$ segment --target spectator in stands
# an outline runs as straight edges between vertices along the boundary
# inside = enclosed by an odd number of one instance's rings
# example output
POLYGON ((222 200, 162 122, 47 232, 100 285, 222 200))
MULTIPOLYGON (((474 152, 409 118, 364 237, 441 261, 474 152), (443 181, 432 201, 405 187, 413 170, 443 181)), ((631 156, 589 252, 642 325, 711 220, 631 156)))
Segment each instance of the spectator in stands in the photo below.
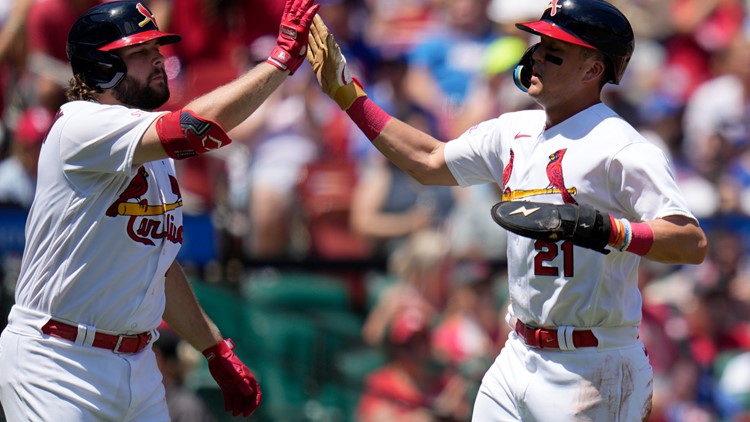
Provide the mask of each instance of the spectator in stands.
MULTIPOLYGON (((0 117, 2 117, 12 89, 20 84, 21 75, 25 73, 26 51, 27 46, 25 28, 27 18, 34 0, 7 0, 0 5, 0 117)), ((0 144, 0 157, 2 157, 2 144, 0 144)))
POLYGON ((708 404, 700 399, 700 390, 706 386, 705 381, 702 377, 699 365, 688 357, 682 357, 675 362, 667 380, 667 386, 654 389, 662 394, 658 397, 654 397, 654 403, 655 407, 651 417, 654 422, 668 422, 701 421, 711 422, 720 420, 715 410, 708 404))
POLYGON ((388 273, 396 280, 381 292, 374 307, 370 311, 363 326, 363 338, 366 343, 375 346, 383 344, 387 336, 388 328, 393 322, 395 317, 404 309, 417 309, 431 324, 437 319, 444 308, 447 299, 448 271, 451 267, 449 248, 445 234, 432 230, 424 230, 411 234, 405 243, 393 252, 388 258, 388 273))
POLYGON ((516 31, 515 22, 527 22, 538 18, 539 11, 549 4, 549 0, 527 0, 523 1, 513 0, 491 0, 488 6, 487 13, 489 18, 499 27, 502 32, 512 33, 516 31))
POLYGON ((414 103, 431 114, 439 125, 436 137, 444 139, 453 139, 469 128, 456 125, 455 118, 460 113, 472 85, 480 74, 483 56, 488 45, 499 36, 486 12, 489 0, 455 0, 438 4, 444 21, 419 44, 409 53, 409 68, 403 88, 414 103))
POLYGON ((35 89, 30 103, 38 104, 51 110, 56 110, 65 100, 65 90, 72 75, 66 52, 66 44, 68 32, 79 15, 92 6, 104 2, 101 0, 49 0, 34 2, 29 13, 27 24, 26 36, 29 43, 28 68, 34 74, 35 89))
MULTIPOLYGON (((351 225, 355 232, 371 240, 374 247, 373 255, 385 259, 407 240, 411 234, 424 230, 444 231, 446 220, 450 217, 455 201, 456 190, 450 187, 438 186, 426 186, 418 183, 390 162, 378 155, 371 157, 367 164, 363 166, 363 171, 355 188, 352 204, 351 225)), ((409 114, 403 116, 403 120, 411 124, 425 129, 429 127, 428 115, 414 108, 409 114)))
MULTIPOLYGON (((317 126, 311 116, 312 106, 308 101, 306 93, 310 84, 311 74, 307 68, 301 68, 294 79, 290 79, 278 89, 245 121, 230 133, 241 145, 243 150, 235 150, 234 157, 226 156, 226 160, 238 160, 237 154, 242 154, 246 161, 243 166, 228 166, 227 170, 234 183, 229 187, 234 208, 245 212, 247 230, 242 235, 246 237, 245 242, 246 253, 253 258, 276 258, 292 256, 293 205, 295 201, 296 186, 306 165, 316 160, 320 153, 320 143, 317 136, 317 126)), ((264 60, 262 52, 275 43, 275 37, 261 37, 253 42, 249 52, 257 60, 264 60)))
POLYGON ((49 110, 40 106, 26 109, 18 120, 11 141, 11 155, 0 162, 0 204, 9 205, 26 209, 30 208, 36 188, 37 164, 42 142, 53 122, 53 115, 49 110))
POLYGON ((727 171, 745 187, 750 186, 750 172, 748 164, 747 152, 750 148, 750 95, 750 35, 740 33, 727 48, 717 53, 712 63, 717 76, 701 84, 687 101, 683 124, 685 135, 685 150, 693 166, 710 179, 716 181, 723 172, 727 171))
POLYGON ((672 5, 676 0, 643 0, 639 1, 619 0, 609 1, 625 14, 629 19, 633 27, 633 30, 641 48, 640 41, 649 42, 665 40, 673 31, 670 13, 672 5))
POLYGON ((667 55, 664 71, 667 76, 664 82, 674 96, 683 102, 689 98, 698 85, 712 77, 711 58, 716 52, 726 48, 741 31, 747 13, 742 0, 670 0, 670 27, 672 32, 665 41, 667 55))
POLYGON ((440 25, 440 18, 438 12, 440 2, 432 0, 365 0, 369 13, 367 21, 365 37, 368 43, 383 53, 386 58, 389 53, 398 56, 406 54, 416 45, 422 42, 426 33, 440 25))
POLYGON ((387 363, 366 376, 363 390, 356 411, 356 419, 360 422, 403 421, 409 422, 450 421, 463 421, 469 419, 471 408, 467 394, 465 381, 455 373, 435 364, 432 354, 428 316, 415 308, 406 308, 397 313, 388 328, 389 333, 386 346, 389 357, 387 363))
POLYGON ((433 330, 432 338, 435 351, 440 360, 453 367, 459 368, 472 375, 478 389, 486 368, 496 357, 509 332, 507 325, 500 317, 500 295, 496 294, 494 275, 488 262, 481 260, 462 260, 457 262, 451 275, 451 288, 446 306, 433 330))

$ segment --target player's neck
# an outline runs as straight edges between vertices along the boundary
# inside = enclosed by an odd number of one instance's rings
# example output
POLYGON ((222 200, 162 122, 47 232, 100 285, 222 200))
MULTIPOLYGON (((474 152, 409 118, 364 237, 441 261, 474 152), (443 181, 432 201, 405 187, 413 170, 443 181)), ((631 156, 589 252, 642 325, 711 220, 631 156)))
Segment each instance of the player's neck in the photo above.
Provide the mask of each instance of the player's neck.
POLYGON ((586 109, 601 102, 601 99, 597 97, 586 101, 577 101, 573 103, 568 102, 558 107, 549 107, 545 108, 546 118, 545 130, 550 128, 564 121, 586 109))
POLYGON ((125 105, 115 99, 110 90, 104 90, 103 92, 95 94, 93 100, 101 104, 112 105, 125 105))

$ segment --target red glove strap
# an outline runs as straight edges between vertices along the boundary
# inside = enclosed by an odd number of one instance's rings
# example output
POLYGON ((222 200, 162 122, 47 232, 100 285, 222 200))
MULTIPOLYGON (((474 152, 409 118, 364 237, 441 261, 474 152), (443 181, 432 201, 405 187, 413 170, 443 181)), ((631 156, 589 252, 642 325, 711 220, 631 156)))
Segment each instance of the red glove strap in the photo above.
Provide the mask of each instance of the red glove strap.
POLYGON ((366 96, 364 96, 357 99, 346 112, 352 120, 360 129, 371 142, 381 133, 385 126, 392 118, 392 117, 366 96))
POLYGON ((272 51, 266 62, 274 66, 283 71, 289 70, 291 75, 299 68, 304 61, 304 57, 300 58, 295 57, 282 47, 276 46, 272 51))
POLYGON ((230 339, 224 339, 215 345, 210 347, 206 349, 202 352, 203 354, 209 362, 217 357, 223 357, 225 358, 232 354, 235 347, 234 342, 230 339))
POLYGON ((284 71, 289 70, 290 75, 295 73, 305 60, 309 29, 311 23, 320 6, 319 4, 313 4, 311 0, 287 0, 284 9, 277 39, 277 45, 272 51, 266 62, 284 71))

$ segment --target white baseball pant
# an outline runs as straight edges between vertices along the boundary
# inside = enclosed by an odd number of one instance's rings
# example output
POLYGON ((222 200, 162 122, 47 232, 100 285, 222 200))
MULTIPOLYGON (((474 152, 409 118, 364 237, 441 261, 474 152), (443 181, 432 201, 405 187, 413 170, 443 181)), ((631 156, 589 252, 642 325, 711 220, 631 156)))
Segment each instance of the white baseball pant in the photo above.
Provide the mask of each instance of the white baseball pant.
POLYGON ((509 422, 513 421, 534 422, 566 422, 571 421, 620 422, 641 422, 650 411, 653 386, 653 371, 641 342, 637 340, 633 346, 613 348, 583 348, 572 351, 528 348, 516 334, 512 332, 502 351, 485 375, 474 405, 472 422, 509 422))
POLYGON ((64 421, 68 422, 101 421, 128 421, 169 422, 169 418, 162 379, 154 354, 150 346, 137 354, 118 354, 105 349, 80 345, 64 340, 42 334, 39 327, 50 317, 28 310, 21 310, 14 306, 9 317, 8 325, 0 337, 0 399, 7 421, 64 421))

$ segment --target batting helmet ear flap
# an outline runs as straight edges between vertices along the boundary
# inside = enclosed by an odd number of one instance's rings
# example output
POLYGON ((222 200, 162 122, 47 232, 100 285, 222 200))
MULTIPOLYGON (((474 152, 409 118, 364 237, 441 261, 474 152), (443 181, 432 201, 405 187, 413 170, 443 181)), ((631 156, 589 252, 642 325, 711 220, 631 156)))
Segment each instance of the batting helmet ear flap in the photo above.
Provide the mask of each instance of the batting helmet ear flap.
POLYGON ((71 66, 75 73, 79 75, 84 82, 92 88, 100 90, 113 88, 124 78, 127 71, 127 68, 123 60, 116 54, 107 52, 103 52, 96 50, 86 50, 77 54, 71 54, 71 66))
POLYGON ((531 78, 534 61, 532 56, 535 51, 539 47, 540 43, 538 43, 528 48, 521 58, 513 73, 513 79, 516 86, 523 92, 527 92, 531 84, 531 78))

